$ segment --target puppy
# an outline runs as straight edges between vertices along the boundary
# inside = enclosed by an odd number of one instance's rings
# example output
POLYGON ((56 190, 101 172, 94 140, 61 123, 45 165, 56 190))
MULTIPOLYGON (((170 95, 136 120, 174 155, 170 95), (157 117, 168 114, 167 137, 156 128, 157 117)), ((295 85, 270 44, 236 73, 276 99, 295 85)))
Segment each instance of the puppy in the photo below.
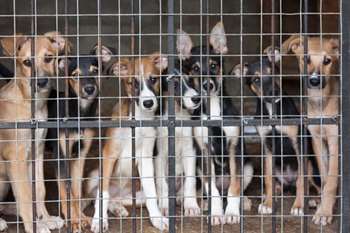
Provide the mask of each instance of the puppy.
MULTIPOLYGON (((301 149, 304 145, 301 136, 306 136, 310 146, 303 148, 303 154, 309 155, 313 153, 310 149, 311 143, 309 140, 308 133, 302 135, 302 126, 292 125, 286 126, 277 126, 273 128, 270 126, 257 126, 257 130, 262 140, 263 146, 263 154, 268 156, 264 159, 265 188, 266 196, 264 202, 259 205, 258 212, 261 214, 272 214, 272 195, 273 191, 272 186, 272 156, 275 156, 275 173, 278 179, 280 187, 296 186, 296 198, 290 212, 291 214, 296 216, 303 215, 304 201, 304 180, 302 176, 303 172, 302 168, 301 149), (273 152, 273 144, 276 148, 273 152)), ((278 72, 278 68, 276 65, 281 58, 280 51, 269 48, 266 55, 256 62, 250 64, 238 65, 230 72, 239 78, 244 78, 246 83, 250 89, 256 96, 256 116, 262 116, 266 118, 272 118, 273 114, 272 109, 276 109, 275 113, 277 117, 295 117, 299 116, 299 112, 292 98, 287 96, 286 92, 282 92, 277 79, 271 76, 273 65, 278 72)), ((307 157, 310 161, 314 162, 313 157, 307 157)))
MULTIPOLYGON (((175 130, 176 176, 177 177, 185 176, 183 188, 181 185, 183 181, 179 178, 177 180, 177 184, 179 184, 178 191, 184 191, 179 195, 184 197, 184 212, 185 216, 195 216, 200 214, 200 209, 196 197, 196 153, 194 147, 192 129, 191 127, 177 127, 175 130)), ((175 86, 175 114, 177 120, 191 120, 194 110, 200 107, 200 93, 194 89, 194 83, 193 78, 183 74, 182 75, 178 69, 175 69, 173 74, 168 76, 168 80, 173 79, 175 86)), ((168 174, 167 170, 168 166, 168 130, 164 127, 158 127, 158 134, 157 147, 158 153, 155 160, 157 187, 157 192, 159 196, 159 205, 164 214, 168 214, 168 185, 167 180, 168 174)), ((167 101, 164 101, 162 118, 167 119, 168 106, 167 101)), ((164 87, 164 96, 168 96, 167 87, 164 87)))
MULTIPOLYGON (((337 117, 339 113, 339 104, 338 100, 339 90, 339 77, 335 77, 339 72, 339 40, 335 38, 308 37, 308 50, 306 55, 307 69, 307 93, 308 97, 307 106, 307 114, 309 118, 333 117, 337 117)), ((338 125, 334 124, 327 125, 307 125, 312 137, 312 143, 321 177, 322 187, 322 197, 321 203, 313 217, 313 222, 316 224, 328 225, 333 220, 333 208, 336 201, 338 182, 339 169, 338 164, 339 156, 338 125)), ((304 73, 304 41, 298 35, 294 35, 283 43, 283 48, 285 52, 291 52, 295 54, 298 61, 300 72, 304 73)))
MULTIPOLYGON (((210 166, 212 167, 211 192, 212 196, 211 201, 211 224, 216 225, 221 224, 226 222, 230 224, 239 223, 240 219, 240 197, 241 191, 239 173, 244 177, 244 190, 251 181, 253 172, 252 166, 249 164, 243 168, 243 173, 240 173, 240 167, 241 162, 237 162, 241 153, 240 127, 236 126, 226 126, 222 127, 195 127, 194 130, 195 141, 199 147, 199 153, 203 152, 199 159, 211 156, 215 158, 210 160, 210 166), (223 202, 219 190, 220 187, 228 188, 227 203, 225 214, 223 214, 223 202), (212 131, 212 135, 214 139, 209 143, 208 130, 212 131), (215 138, 224 140, 217 145, 215 138), (222 145, 225 145, 222 151, 222 145)), ((225 90, 221 88, 223 71, 223 58, 219 55, 227 53, 226 37, 223 24, 220 22, 211 30, 210 37, 209 54, 207 54, 207 45, 194 47, 191 39, 189 35, 182 31, 178 31, 177 42, 177 49, 181 62, 183 71, 191 76, 195 78, 195 85, 198 90, 202 90, 201 93, 204 97, 202 107, 196 110, 194 119, 198 119, 207 120, 209 117, 213 120, 232 119, 238 117, 239 113, 232 103, 231 99, 227 97, 225 90), (209 100, 210 102, 210 109, 205 109, 209 100)), ((203 176, 202 182, 207 193, 209 192, 209 179, 205 176, 203 176)), ((206 159, 198 163, 207 168, 206 159)), ((199 172, 203 174, 201 165, 199 172)))
MULTIPOLYGON (((157 53, 149 56, 132 60, 126 59, 121 59, 114 62, 107 68, 107 73, 112 74, 120 78, 121 84, 122 97, 119 102, 115 106, 112 115, 113 120, 131 119, 132 108, 130 96, 136 98, 135 103, 135 120, 150 120, 155 119, 155 115, 159 105, 158 97, 160 93, 161 78, 160 76, 167 67, 168 63, 167 58, 157 53)), ((106 141, 103 148, 103 188, 102 192, 103 202, 103 229, 105 232, 108 228, 107 212, 110 198, 110 183, 112 174, 117 177, 132 177, 132 147, 131 128, 108 128, 106 134, 106 141)), ((152 127, 139 127, 135 129, 136 162, 141 181, 142 190, 146 198, 146 206, 149 213, 152 224, 157 228, 163 230, 168 228, 168 219, 163 217, 157 203, 157 196, 154 178, 153 157, 153 153, 156 137, 156 129, 152 127)), ((95 203, 95 210, 91 230, 96 233, 99 232, 99 215, 100 211, 99 198, 99 190, 97 193, 95 203)), ((129 180, 118 180, 119 185, 122 189, 129 180)))
MULTIPOLYGON (((53 152, 53 159, 58 160, 59 165, 57 167, 56 174, 58 179, 59 191, 63 214, 67 220, 68 212, 66 186, 66 180, 71 179, 72 183, 70 196, 72 201, 71 204, 71 225, 73 232, 81 232, 80 227, 84 228, 90 225, 90 219, 85 216, 81 210, 79 201, 82 197, 81 192, 81 185, 85 159, 91 147, 94 135, 94 130, 87 128, 77 128, 68 128, 68 138, 66 138, 65 129, 58 129, 52 128, 48 130, 47 141, 47 148, 53 152), (66 172, 66 166, 70 166, 70 177, 66 172), (66 141, 68 141, 69 153, 66 152, 66 141), (70 159, 69 163, 66 159, 70 159)), ((98 62, 97 57, 91 55, 86 57, 72 58, 68 60, 64 59, 60 60, 60 67, 62 72, 68 63, 69 87, 68 101, 69 115, 66 115, 66 101, 64 92, 52 91, 48 102, 49 110, 48 115, 50 121, 56 121, 64 119, 83 120, 95 120, 97 102, 96 98, 99 92, 98 83, 98 62)), ((94 49, 91 54, 95 53, 94 49)))
MULTIPOLYGON (((32 39, 23 36, 19 36, 14 40, 8 41, 9 49, 17 56, 15 78, 2 87, 0 91, 0 105, 2 110, 0 114, 1 121, 8 122, 19 122, 23 121, 27 122, 32 119, 31 104, 31 80, 35 82, 35 119, 39 121, 47 121, 47 99, 49 95, 52 81, 50 77, 57 76, 57 55, 61 53, 68 45, 67 41, 56 32, 50 32, 35 38, 35 58, 31 60, 31 49, 32 39), (35 69, 35 79, 31 77, 32 73, 32 69, 35 69), (16 51, 12 50, 16 47, 16 51)), ((1 163, 3 173, 2 172, 1 180, 10 180, 12 189, 19 208, 19 214, 22 218, 24 223, 25 232, 33 232, 32 200, 31 179, 31 145, 31 130, 27 129, 5 130, 0 130, 0 144, 1 160, 10 162, 5 164, 1 163)), ((43 168, 44 141, 46 137, 47 129, 35 129, 36 147, 36 166, 35 170, 36 174, 36 180, 37 198, 36 203, 38 223, 37 228, 39 232, 50 232, 50 230, 62 227, 63 221, 61 218, 49 215, 45 206, 45 192, 43 168)), ((2 198, 9 188, 7 183, 1 183, 2 198)))

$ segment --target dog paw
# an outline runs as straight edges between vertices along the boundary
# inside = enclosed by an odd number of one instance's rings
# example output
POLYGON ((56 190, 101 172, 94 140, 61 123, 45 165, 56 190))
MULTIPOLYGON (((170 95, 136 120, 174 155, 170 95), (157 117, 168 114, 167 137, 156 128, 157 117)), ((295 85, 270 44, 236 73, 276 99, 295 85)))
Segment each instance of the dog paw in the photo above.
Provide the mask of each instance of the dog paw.
POLYGON ((259 204, 258 211, 259 214, 272 214, 272 207, 268 206, 264 204, 259 204))
POLYGON ((291 215, 296 216, 303 216, 304 214, 303 208, 301 208, 293 207, 292 209, 291 207, 290 213, 291 215))
POLYGON ((243 201, 243 209, 246 211, 251 211, 252 207, 252 202, 248 197, 244 196, 243 201))
POLYGON ((316 199, 310 199, 308 202, 308 206, 311 208, 317 208, 318 207, 318 203, 316 199))
POLYGON ((215 226, 216 225, 225 224, 225 220, 224 216, 220 215, 222 216, 216 215, 212 215, 210 219, 211 223, 211 225, 215 226))
POLYGON ((72 232, 74 233, 89 232, 90 228, 91 230, 90 224, 91 226, 91 218, 84 216, 78 221, 72 221, 71 225, 72 229, 72 232))
MULTIPOLYGON (((100 233, 100 219, 98 218, 94 218, 92 221, 91 227, 91 231, 94 233, 100 233)), ((103 218, 102 223, 102 232, 106 232, 108 229, 108 220, 107 218, 103 218)))
POLYGON ((48 216, 43 218, 42 217, 41 222, 44 224, 51 230, 54 230, 62 228, 64 224, 64 220, 61 217, 57 216, 48 216))
POLYGON ((169 226, 169 223, 168 218, 160 216, 158 217, 153 217, 151 218, 151 222, 153 226, 161 231, 165 231, 168 230, 169 226))
POLYGON ((125 217, 129 216, 129 213, 127 209, 122 205, 114 202, 110 202, 108 207, 110 212, 111 212, 114 216, 125 217))
POLYGON ((322 206, 320 206, 317 210, 315 214, 312 219, 313 223, 317 225, 321 225, 324 226, 328 224, 331 224, 333 218, 332 213, 332 208, 328 209, 322 208, 322 206))
POLYGON ((0 218, 0 231, 4 231, 8 228, 7 224, 5 220, 0 218))
POLYGON ((40 221, 38 221, 37 224, 36 228, 37 226, 37 233, 51 233, 50 229, 48 228, 46 224, 40 221))
POLYGON ((240 221, 240 197, 229 197, 228 199, 228 203, 225 212, 225 222, 229 224, 238 224, 240 221))
POLYGON ((184 200, 184 215, 188 217, 188 216, 191 217, 200 215, 200 213, 201 211, 196 199, 194 198, 189 198, 184 200))

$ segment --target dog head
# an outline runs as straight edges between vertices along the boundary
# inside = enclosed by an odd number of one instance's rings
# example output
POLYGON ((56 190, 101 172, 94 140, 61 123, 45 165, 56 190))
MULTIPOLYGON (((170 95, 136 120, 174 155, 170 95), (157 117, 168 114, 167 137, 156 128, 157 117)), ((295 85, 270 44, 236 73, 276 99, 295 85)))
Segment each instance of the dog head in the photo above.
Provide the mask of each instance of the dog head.
MULTIPOLYGON (((330 80, 332 74, 336 74, 336 69, 338 68, 339 52, 339 40, 334 38, 329 38, 309 37, 308 40, 308 50, 306 55, 307 69, 307 80, 308 88, 313 89, 321 89, 325 88, 328 84, 330 80)), ((288 39, 283 45, 287 50, 292 52, 296 55, 298 62, 300 71, 303 72, 304 70, 304 45, 303 39, 299 36, 294 35, 288 39)))
POLYGON ((181 73, 176 69, 173 75, 168 76, 167 81, 168 81, 173 78, 174 82, 174 89, 176 98, 174 99, 177 101, 178 105, 185 109, 189 110, 193 110, 197 109, 200 105, 201 100, 199 91, 196 90, 194 86, 194 80, 193 78, 181 73))
POLYGON ((136 97, 136 103, 143 111, 154 112, 158 109, 159 104, 158 102, 158 98, 160 94, 161 84, 161 78, 163 71, 167 69, 168 64, 168 60, 165 56, 158 53, 155 53, 149 56, 140 58, 135 58, 134 60, 126 59, 120 59, 114 62, 108 69, 108 73, 121 78, 124 84, 125 90, 127 95, 131 97, 136 97))
POLYGON ((55 76, 58 72, 58 68, 57 64, 58 60, 57 57, 62 54, 65 50, 66 46, 69 46, 69 43, 57 32, 48 32, 43 35, 38 37, 34 39, 35 49, 35 54, 34 59, 32 59, 31 48, 33 39, 21 36, 17 37, 14 41, 16 45, 16 77, 31 78, 32 74, 32 69, 34 69, 35 81, 36 91, 47 91, 50 86, 51 81, 49 77, 55 76))
POLYGON ((223 24, 220 21, 212 30, 210 34, 209 44, 209 55, 207 52, 207 45, 199 46, 194 47, 191 39, 189 35, 184 31, 178 30, 177 41, 177 49, 179 56, 180 60, 182 60, 182 67, 185 73, 197 79, 195 81, 196 85, 200 87, 205 95, 213 95, 218 94, 222 82, 220 74, 224 73, 223 72, 223 68, 222 59, 219 54, 226 54, 228 50, 227 47, 226 37, 223 24), (202 81, 201 77, 204 77, 202 81))
MULTIPOLYGON (((238 78, 244 78, 246 83, 254 94, 266 102, 271 103, 273 97, 279 96, 280 89, 278 84, 275 79, 272 75, 272 71, 273 67, 279 62, 281 57, 278 49, 272 49, 271 47, 266 50, 266 54, 258 61, 249 64, 245 63, 243 66, 239 64, 235 66, 231 72, 231 74, 238 78)), ((280 101, 276 97, 275 101, 280 101)), ((274 68, 277 69, 277 67, 274 68)))

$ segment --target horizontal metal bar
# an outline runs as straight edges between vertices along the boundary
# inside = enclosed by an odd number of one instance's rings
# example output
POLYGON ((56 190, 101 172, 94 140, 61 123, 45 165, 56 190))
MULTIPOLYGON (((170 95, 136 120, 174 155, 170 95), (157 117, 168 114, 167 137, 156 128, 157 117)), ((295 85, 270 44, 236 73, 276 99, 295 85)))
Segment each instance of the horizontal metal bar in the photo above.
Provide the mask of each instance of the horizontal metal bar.
POLYGON ((100 121, 96 120, 91 121, 85 120, 80 121, 76 120, 58 121, 41 121, 19 122, 0 122, 0 129, 21 129, 44 128, 109 128, 142 127, 167 127, 171 126, 180 127, 198 127, 202 126, 206 127, 235 126, 271 126, 300 125, 302 122, 304 125, 337 124, 340 122, 338 117, 333 118, 294 118, 280 119, 276 118, 270 119, 238 118, 237 119, 211 120, 170 120, 104 120, 100 121))

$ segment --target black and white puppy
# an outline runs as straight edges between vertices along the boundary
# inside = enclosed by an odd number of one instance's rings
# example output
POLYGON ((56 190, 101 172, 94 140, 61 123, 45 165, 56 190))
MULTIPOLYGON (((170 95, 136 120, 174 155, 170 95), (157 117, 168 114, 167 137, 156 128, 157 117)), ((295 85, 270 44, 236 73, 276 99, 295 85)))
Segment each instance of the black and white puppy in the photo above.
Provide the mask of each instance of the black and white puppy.
MULTIPOLYGON (((264 159, 264 168, 266 197, 263 203, 259 205, 258 212, 261 214, 272 214, 272 156, 275 156, 275 173, 279 182, 279 187, 296 186, 296 198, 290 212, 293 215, 303 215, 304 200, 304 183, 301 174, 303 173, 301 163, 302 163, 301 152, 306 155, 313 155, 309 132, 305 129, 305 136, 308 141, 308 146, 304 147, 302 131, 302 126, 294 125, 273 126, 258 126, 257 130, 263 144, 263 155, 267 155, 264 159)), ((256 116, 266 118, 272 118, 273 116, 285 118, 299 116, 299 112, 292 98, 282 91, 279 85, 279 77, 272 77, 272 70, 274 65, 278 74, 278 68, 276 65, 279 61, 281 57, 278 50, 269 48, 264 56, 258 61, 248 64, 238 65, 233 68, 232 73, 239 78, 243 77, 250 89, 256 96, 256 116)), ((310 160, 310 165, 316 166, 315 160, 309 156, 310 160)))
MULTIPOLYGON (((240 222, 240 199, 241 191, 240 173, 244 178, 243 191, 251 181, 253 173, 253 167, 249 164, 245 164, 241 174, 240 163, 236 160, 242 158, 241 153, 240 126, 226 126, 222 127, 194 127, 194 135, 196 143, 199 147, 199 162, 199 172, 202 173, 203 166, 208 167, 205 157, 209 155, 215 159, 210 159, 211 173, 211 224, 215 225, 227 223, 231 224, 240 222), (224 214, 223 201, 219 188, 224 193, 224 189, 228 189, 227 204, 224 214), (210 141, 208 135, 210 130, 214 139, 210 141)), ((195 86, 200 89, 203 96, 202 107, 196 110, 194 114, 196 119, 200 119, 205 120, 210 119, 214 120, 231 119, 239 117, 239 113, 233 105, 232 100, 227 96, 222 84, 222 75, 224 75, 222 54, 226 54, 228 50, 227 48, 226 39, 223 23, 219 21, 210 33, 210 37, 209 54, 207 45, 199 46, 194 47, 191 39, 189 35, 182 31, 178 31, 177 42, 177 48, 181 61, 183 70, 191 77, 195 78, 195 86), (210 109, 207 109, 208 101, 210 101, 210 109)), ((202 176, 202 182, 207 193, 209 192, 209 180, 206 176, 202 176)))
MULTIPOLYGON (((54 159, 59 161, 59 170, 56 171, 60 188, 60 200, 67 200, 66 183, 67 178, 72 180, 71 199, 72 197, 71 210, 68 210, 66 201, 61 201, 62 211, 66 219, 69 211, 71 211, 71 219, 73 232, 80 232, 80 226, 87 227, 90 223, 90 219, 83 214, 80 207, 79 200, 82 197, 81 192, 81 187, 85 158, 91 147, 94 135, 94 130, 87 128, 83 128, 77 127, 68 129, 68 138, 66 138, 65 130, 58 127, 49 129, 47 136, 47 148, 52 150, 54 159), (70 166, 70 177, 66 172, 66 166, 70 166), (66 142, 68 142, 69 153, 66 152, 66 142)), ((59 92, 55 90, 51 92, 48 103, 48 117, 50 121, 62 121, 63 119, 82 120, 95 120, 97 101, 97 96, 99 92, 98 81, 98 62, 96 56, 82 56, 78 58, 62 59, 60 62, 61 73, 64 69, 66 63, 68 66, 69 98, 66 102, 64 92, 59 92), (66 115, 66 105, 68 102, 69 116, 66 115)))
MULTIPOLYGON (((184 212, 185 216, 195 216, 200 214, 200 210, 196 196, 196 153, 194 147, 192 128, 190 127, 177 127, 175 133, 176 177, 183 177, 185 175, 183 187, 182 186, 182 180, 177 178, 177 190, 183 192, 179 195, 184 198, 184 212)), ((172 75, 171 73, 163 83, 166 84, 170 79, 174 79, 175 89, 175 115, 177 120, 191 120, 193 113, 200 105, 200 93, 194 89, 194 83, 193 78, 181 73, 177 68, 172 75)), ((159 127, 158 132, 157 147, 158 153, 155 160, 156 175, 157 181, 157 192, 159 196, 159 206, 166 215, 168 212, 168 182, 167 184, 168 170, 168 145, 168 131, 166 127, 159 127)), ((167 101, 164 101, 162 118, 167 120, 168 106, 167 101)), ((168 90, 167 85, 164 85, 163 93, 167 97, 168 90)))

